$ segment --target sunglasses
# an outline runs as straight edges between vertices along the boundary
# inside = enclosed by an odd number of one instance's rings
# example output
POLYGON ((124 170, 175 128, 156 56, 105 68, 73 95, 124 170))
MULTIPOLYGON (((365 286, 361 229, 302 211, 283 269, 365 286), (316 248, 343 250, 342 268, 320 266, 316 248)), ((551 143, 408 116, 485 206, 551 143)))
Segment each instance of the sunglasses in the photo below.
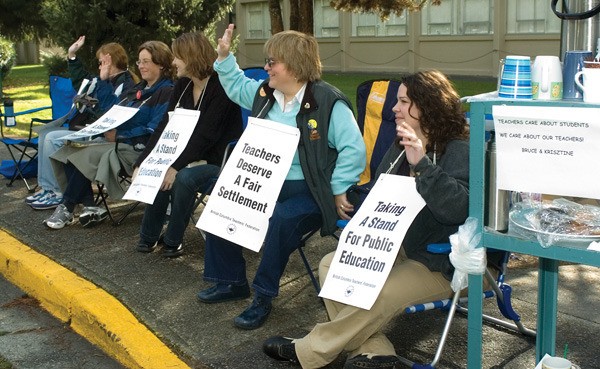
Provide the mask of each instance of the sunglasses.
POLYGON ((265 58, 265 65, 266 63, 269 67, 270 68, 274 65, 278 63, 279 62, 272 58, 265 58))

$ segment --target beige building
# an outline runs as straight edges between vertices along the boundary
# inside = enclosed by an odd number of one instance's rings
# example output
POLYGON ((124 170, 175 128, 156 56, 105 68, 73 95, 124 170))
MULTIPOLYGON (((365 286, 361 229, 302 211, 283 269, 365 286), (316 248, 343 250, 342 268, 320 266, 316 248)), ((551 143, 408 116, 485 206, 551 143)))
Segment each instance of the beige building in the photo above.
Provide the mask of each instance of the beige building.
MULTIPOLYGON (((423 69, 436 68, 452 75, 497 76, 500 59, 508 55, 559 55, 561 23, 550 8, 550 0, 443 0, 442 6, 426 6, 421 12, 392 16, 384 23, 374 14, 358 14, 336 11, 329 6, 329 0, 314 0, 314 34, 318 38, 323 65, 326 71, 360 72, 412 72, 423 69)), ((240 41, 237 52, 238 62, 244 67, 264 64, 263 44, 270 35, 270 21, 267 0, 237 0, 234 17, 240 41)), ((285 21, 289 20, 289 2, 281 1, 285 21)))

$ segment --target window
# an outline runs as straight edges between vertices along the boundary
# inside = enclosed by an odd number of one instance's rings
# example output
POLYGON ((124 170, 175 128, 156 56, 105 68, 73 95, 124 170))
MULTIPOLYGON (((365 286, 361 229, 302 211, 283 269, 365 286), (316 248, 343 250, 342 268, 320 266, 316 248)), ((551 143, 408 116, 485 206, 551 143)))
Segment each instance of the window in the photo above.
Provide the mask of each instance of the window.
POLYGON ((426 6, 421 13, 422 27, 422 34, 429 35, 458 35, 489 34, 493 32, 493 0, 443 0, 440 6, 426 6))
POLYGON ((403 36, 407 35, 407 22, 406 11, 400 16, 391 14, 388 20, 384 22, 380 20, 379 15, 362 13, 360 14, 352 13, 352 36, 358 37, 365 36, 379 37, 392 36, 403 36))
POLYGON ((314 17, 315 37, 340 37, 339 16, 339 12, 332 8, 329 0, 315 0, 313 5, 314 17))
POLYGON ((245 6, 248 26, 247 29, 247 39, 264 39, 269 38, 271 34, 270 29, 270 20, 268 2, 260 2, 256 3, 250 3, 245 6))
POLYGON ((555 16, 550 7, 547 0, 508 0, 507 19, 507 32, 512 34, 531 33, 560 33, 561 27, 561 20, 555 16))

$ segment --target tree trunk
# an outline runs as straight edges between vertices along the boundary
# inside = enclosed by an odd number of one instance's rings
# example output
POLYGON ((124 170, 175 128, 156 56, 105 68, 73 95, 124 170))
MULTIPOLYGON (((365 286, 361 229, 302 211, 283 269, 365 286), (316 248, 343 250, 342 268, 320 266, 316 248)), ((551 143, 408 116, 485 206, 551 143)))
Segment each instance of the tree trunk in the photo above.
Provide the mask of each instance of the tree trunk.
POLYGON ((280 5, 279 0, 269 0, 269 9, 271 25, 271 34, 275 34, 284 30, 282 13, 280 5))
POLYGON ((300 23, 300 1, 302 0, 290 0, 290 30, 294 30, 299 31, 300 23))
POLYGON ((313 0, 299 0, 299 26, 298 30, 305 33, 313 35, 314 30, 313 4, 313 0))

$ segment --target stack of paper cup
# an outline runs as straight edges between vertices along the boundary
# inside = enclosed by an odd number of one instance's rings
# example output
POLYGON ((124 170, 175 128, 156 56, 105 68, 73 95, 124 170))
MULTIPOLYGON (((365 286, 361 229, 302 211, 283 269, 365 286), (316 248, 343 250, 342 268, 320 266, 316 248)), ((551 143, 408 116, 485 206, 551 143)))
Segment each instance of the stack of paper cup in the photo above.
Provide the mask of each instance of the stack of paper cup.
POLYGON ((520 99, 532 99, 531 66, 531 60, 529 56, 508 56, 505 58, 504 67, 502 73, 500 87, 498 95, 503 98, 520 99))

